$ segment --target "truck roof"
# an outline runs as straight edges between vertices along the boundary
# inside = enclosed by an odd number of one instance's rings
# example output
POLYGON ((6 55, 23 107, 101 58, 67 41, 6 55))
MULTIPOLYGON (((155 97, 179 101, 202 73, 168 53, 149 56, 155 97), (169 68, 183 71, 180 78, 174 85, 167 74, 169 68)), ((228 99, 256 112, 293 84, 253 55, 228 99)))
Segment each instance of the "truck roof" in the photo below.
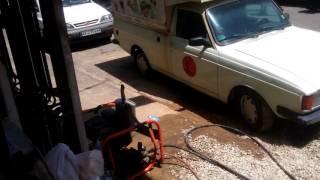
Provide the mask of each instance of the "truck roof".
POLYGON ((180 4, 193 2, 198 3, 202 3, 216 1, 218 0, 166 0, 166 5, 169 6, 180 4))
POLYGON ((193 2, 180 4, 178 5, 177 6, 181 8, 184 8, 192 10, 196 12, 202 13, 203 12, 209 7, 214 5, 219 4, 219 2, 225 1, 223 0, 212 0, 214 1, 210 1, 198 3, 193 2))
POLYGON ((172 17, 172 13, 174 9, 174 5, 180 8, 184 8, 189 9, 196 12, 202 13, 209 7, 218 3, 222 1, 227 1, 225 0, 157 0, 155 4, 154 1, 149 0, 145 0, 127 1, 131 3, 123 3, 125 1, 113 0, 112 3, 114 17, 117 19, 120 19, 127 22, 142 26, 161 32, 167 33, 169 30, 170 22, 172 17))

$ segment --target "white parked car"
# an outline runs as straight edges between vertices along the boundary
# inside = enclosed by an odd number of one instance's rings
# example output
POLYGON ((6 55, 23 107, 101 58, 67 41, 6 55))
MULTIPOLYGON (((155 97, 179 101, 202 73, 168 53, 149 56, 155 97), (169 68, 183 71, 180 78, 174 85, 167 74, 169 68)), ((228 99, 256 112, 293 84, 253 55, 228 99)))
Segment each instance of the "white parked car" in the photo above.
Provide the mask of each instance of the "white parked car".
POLYGON ((271 128, 274 120, 282 118, 308 125, 320 122, 320 33, 296 27, 290 24, 288 17, 273 0, 161 0, 157 1, 143 0, 124 4, 119 1, 113 1, 113 8, 115 19, 115 37, 119 42, 121 47, 132 54, 139 71, 145 75, 153 69, 182 82, 210 96, 227 103, 235 104, 239 109, 243 118, 249 126, 259 131, 263 131, 271 128))
MULTIPOLYGON (((113 32, 113 18, 111 13, 107 10, 101 6, 91 0, 62 0, 64 15, 66 23, 68 35, 69 38, 72 42, 86 40, 90 38, 111 37, 113 32)), ((38 12, 37 16, 40 23, 40 28, 42 25, 42 17, 40 11, 39 1, 37 0, 38 12)))

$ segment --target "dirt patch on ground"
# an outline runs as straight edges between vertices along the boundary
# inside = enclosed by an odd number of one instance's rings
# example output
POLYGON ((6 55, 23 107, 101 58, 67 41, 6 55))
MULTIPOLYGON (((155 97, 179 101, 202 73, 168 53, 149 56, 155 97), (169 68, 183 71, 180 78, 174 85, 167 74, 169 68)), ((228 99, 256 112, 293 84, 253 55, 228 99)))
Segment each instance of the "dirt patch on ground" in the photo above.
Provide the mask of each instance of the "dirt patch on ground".
MULTIPOLYGON (((167 115, 160 117, 160 122, 161 126, 165 144, 178 145, 176 146, 186 147, 184 140, 185 133, 190 129, 202 125, 209 124, 205 119, 200 118, 196 115, 192 117, 192 113, 187 112, 183 112, 177 115, 167 115)), ((211 128, 207 128, 195 131, 192 137, 195 139, 200 136, 204 135, 212 138, 217 140, 220 144, 228 144, 233 146, 237 146, 238 148, 251 154, 256 158, 263 158, 264 154, 256 144, 251 140, 219 127, 213 127, 211 128)), ((170 170, 181 167, 171 164, 182 164, 172 159, 167 159, 164 163, 161 168, 157 168, 153 169, 150 173, 146 174, 144 178, 155 179, 175 179, 170 172, 170 170)), ((147 147, 152 148, 150 139, 146 137, 136 133, 133 134, 133 140, 132 146, 136 146, 137 142, 143 142, 147 147)), ((180 150, 169 148, 165 148, 165 152, 172 155, 177 154, 180 150)))

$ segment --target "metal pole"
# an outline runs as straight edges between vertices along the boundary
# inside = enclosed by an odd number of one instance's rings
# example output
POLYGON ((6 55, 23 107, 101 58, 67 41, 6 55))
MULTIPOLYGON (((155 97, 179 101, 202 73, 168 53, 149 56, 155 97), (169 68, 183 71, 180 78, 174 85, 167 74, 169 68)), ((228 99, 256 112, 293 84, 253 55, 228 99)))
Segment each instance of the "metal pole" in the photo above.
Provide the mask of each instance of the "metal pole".
POLYGON ((15 123, 17 127, 22 128, 15 102, 12 91, 11 90, 11 86, 9 81, 7 77, 8 77, 7 71, 6 70, 3 64, 0 61, 0 92, 3 96, 3 104, 5 105, 7 114, 9 120, 15 123))
POLYGON ((68 40, 61 0, 40 0, 39 2, 43 19, 45 42, 48 46, 49 55, 50 54, 57 85, 58 90, 60 93, 61 101, 63 105, 64 123, 64 132, 65 142, 76 152, 84 151, 88 149, 88 145, 84 125, 82 118, 82 112, 80 100, 72 56, 68 40))
POLYGON ((4 68, 2 63, 0 61, 0 157, 1 161, 0 166, 0 180, 2 175, 5 177, 3 178, 9 179, 13 177, 14 175, 12 169, 12 163, 10 158, 10 154, 7 141, 3 127, 4 116, 7 116, 11 113, 6 112, 6 114, 1 114, 5 112, 2 111, 6 111, 6 108, 4 108, 5 104, 4 103, 5 96, 2 92, 2 88, 3 89, 7 87, 3 87, 4 83, 3 81, 7 76, 6 71, 4 71, 4 68), (2 172, 4 174, 1 174, 1 170, 2 172))

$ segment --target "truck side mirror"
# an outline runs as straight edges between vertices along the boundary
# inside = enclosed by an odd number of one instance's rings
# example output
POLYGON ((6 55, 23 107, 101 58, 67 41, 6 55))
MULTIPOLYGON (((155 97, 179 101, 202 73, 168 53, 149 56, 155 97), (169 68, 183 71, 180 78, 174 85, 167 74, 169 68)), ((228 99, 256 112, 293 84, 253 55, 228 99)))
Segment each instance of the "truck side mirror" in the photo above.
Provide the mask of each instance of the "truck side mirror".
POLYGON ((212 45, 211 44, 210 41, 206 38, 200 37, 195 37, 197 38, 193 38, 189 39, 189 45, 192 46, 203 46, 207 47, 212 45))
POLYGON ((284 15, 286 18, 287 19, 291 18, 290 17, 289 13, 284 13, 284 15))

